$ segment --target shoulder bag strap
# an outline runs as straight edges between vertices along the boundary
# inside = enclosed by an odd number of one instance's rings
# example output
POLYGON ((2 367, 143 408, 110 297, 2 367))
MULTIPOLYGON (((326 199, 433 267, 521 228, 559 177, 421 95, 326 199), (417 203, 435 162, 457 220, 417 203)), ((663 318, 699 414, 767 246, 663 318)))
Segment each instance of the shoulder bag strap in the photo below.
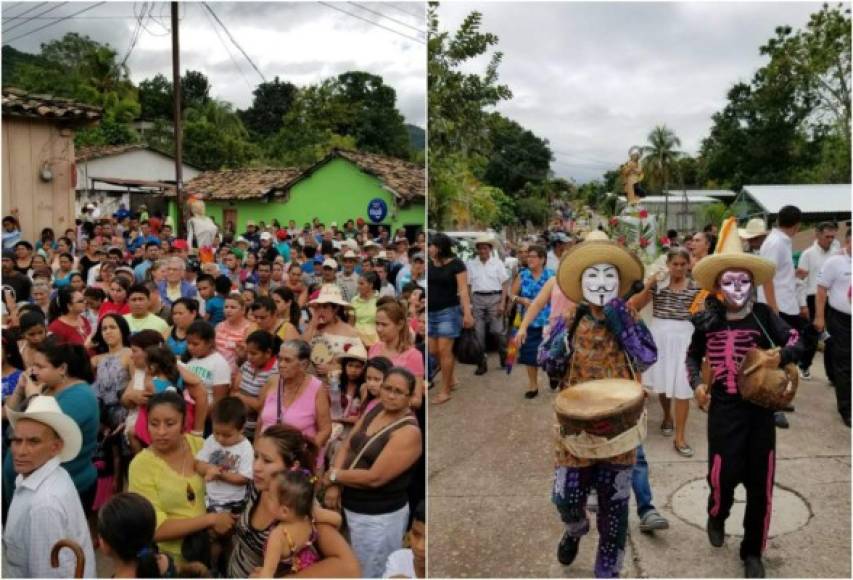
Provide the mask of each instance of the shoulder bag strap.
POLYGON ((282 383, 283 379, 280 373, 277 388, 277 424, 281 424, 282 414, 282 398, 283 400, 282 391, 283 390, 282 383))
MULTIPOLYGON (((386 432, 395 427, 411 420, 411 416, 407 415, 388 425, 376 433, 367 441, 351 463, 348 469, 354 469, 355 467, 363 456, 366 450, 386 432)), ((368 428, 365 425, 365 430, 368 428)))
POLYGON ((753 309, 752 313, 751 313, 761 329, 764 335, 775 349, 776 345, 777 346, 767 331, 757 315, 753 309))

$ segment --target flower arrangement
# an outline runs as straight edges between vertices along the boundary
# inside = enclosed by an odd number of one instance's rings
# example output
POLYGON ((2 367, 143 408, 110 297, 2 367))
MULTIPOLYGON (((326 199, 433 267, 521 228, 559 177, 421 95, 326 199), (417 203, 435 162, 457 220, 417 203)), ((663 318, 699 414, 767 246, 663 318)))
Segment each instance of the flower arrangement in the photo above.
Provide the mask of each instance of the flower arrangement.
POLYGON ((645 262, 650 262, 654 260, 659 250, 659 245, 663 240, 658 240, 656 233, 657 226, 655 218, 643 207, 627 206, 620 216, 613 216, 609 219, 607 228, 605 230, 609 237, 633 252, 645 262))

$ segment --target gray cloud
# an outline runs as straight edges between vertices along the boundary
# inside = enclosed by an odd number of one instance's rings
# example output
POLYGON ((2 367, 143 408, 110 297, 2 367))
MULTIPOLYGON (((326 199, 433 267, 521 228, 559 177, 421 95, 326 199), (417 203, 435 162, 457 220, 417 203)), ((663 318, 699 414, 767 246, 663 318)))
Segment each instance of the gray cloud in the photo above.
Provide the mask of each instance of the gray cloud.
MULTIPOLYGON (((397 91, 399 107, 407 122, 425 127, 426 69, 426 46, 317 3, 310 2, 210 2, 213 9, 269 81, 276 75, 301 87, 350 70, 363 70, 380 76, 397 91)), ((200 3, 181 3, 181 64, 183 69, 199 70, 208 76, 215 96, 244 109, 251 103, 252 90, 262 80, 221 29, 215 28, 200 3)), ((78 32, 115 48, 123 58, 135 28, 134 10, 141 10, 142 2, 109 2, 70 20, 63 21, 10 43, 21 51, 37 53, 42 43, 60 38, 69 32, 78 32)), ((157 2, 153 11, 154 20, 149 20, 127 62, 135 83, 159 73, 171 78, 171 38, 168 33, 169 19, 168 3, 157 2)), ((426 28, 424 4, 396 2, 390 4, 359 2, 368 8, 422 30, 426 28)), ((408 36, 418 36, 415 31, 348 3, 341 3, 336 6, 394 29, 408 36)), ((26 7, 8 2, 2 4, 5 31, 17 21, 6 19, 24 11, 26 7)), ((4 39, 17 37, 50 21, 40 20, 28 22, 4 35, 4 39)), ((85 6, 68 4, 45 16, 67 16, 85 6)))
MULTIPOLYGON (((483 13, 483 30, 497 34, 504 59, 499 69, 500 81, 510 86, 515 98, 498 106, 498 110, 551 142, 557 160, 552 167, 556 174, 583 182, 594 179, 625 160, 630 146, 643 143, 654 125, 667 124, 682 140, 682 150, 695 155, 711 124, 711 115, 725 106, 725 94, 734 82, 747 81, 765 61, 758 48, 773 36, 776 25, 805 26, 811 13, 820 9, 820 3, 764 2, 714 3, 710 2, 652 3, 627 2, 505 3, 458 3, 444 3, 438 11, 443 30, 454 30, 466 15, 475 9, 483 13)), ((486 58, 465 66, 469 70, 483 71, 486 58)))

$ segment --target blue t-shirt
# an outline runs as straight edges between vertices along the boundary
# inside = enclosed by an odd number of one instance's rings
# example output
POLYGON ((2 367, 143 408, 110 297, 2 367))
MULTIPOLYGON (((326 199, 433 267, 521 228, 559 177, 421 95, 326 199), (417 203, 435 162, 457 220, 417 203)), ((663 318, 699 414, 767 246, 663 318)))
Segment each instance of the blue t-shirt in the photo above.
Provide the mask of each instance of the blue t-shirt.
POLYGON ((187 343, 186 338, 182 339, 176 339, 173 333, 170 334, 166 341, 167 346, 178 359, 186 352, 187 348, 187 343))
MULTIPOLYGON (((531 271, 527 267, 519 273, 521 282, 519 295, 532 300, 535 299, 539 292, 549 279, 555 276, 554 271, 548 268, 544 269, 539 278, 535 279, 531 271)), ((550 304, 547 304, 540 312, 534 321, 530 326, 536 328, 544 327, 547 323, 550 315, 550 304)))
POLYGON ((289 242, 282 242, 277 244, 276 248, 278 252, 284 259, 286 263, 290 263, 290 256, 291 250, 289 242))
POLYGON ((217 295, 205 302, 205 312, 209 314, 209 320, 210 324, 215 325, 224 320, 224 298, 218 295, 217 295))
POLYGON ((169 380, 164 378, 158 377, 152 377, 152 383, 154 387, 155 394, 159 394, 171 389, 176 391, 178 390, 174 384, 169 380))

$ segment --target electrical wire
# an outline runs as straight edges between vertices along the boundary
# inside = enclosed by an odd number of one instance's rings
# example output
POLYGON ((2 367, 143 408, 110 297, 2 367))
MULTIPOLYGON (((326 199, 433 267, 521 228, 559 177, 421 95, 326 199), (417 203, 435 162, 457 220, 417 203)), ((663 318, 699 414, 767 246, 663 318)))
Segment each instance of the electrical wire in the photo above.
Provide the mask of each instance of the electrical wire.
MULTIPOLYGON (((3 10, 9 12, 7 11, 13 10, 19 6, 20 5, 25 3, 23 2, 16 2, 8 6, 3 10)), ((10 18, 15 18, 13 17, 8 17, 8 16, 3 18, 3 20, 6 20, 10 18)))
MULTIPOLYGON (((383 2, 382 5, 396 10, 400 12, 419 19, 422 20, 426 18, 426 14, 425 10, 420 14, 416 14, 407 10, 405 10, 394 3, 388 2, 383 2)), ((410 4, 420 6, 424 6, 420 3, 416 2, 402 2, 402 4, 410 4)))
MULTIPOLYGON (((129 43, 128 48, 121 62, 121 67, 124 67, 138 41, 141 35, 142 23, 141 15, 137 15, 137 5, 134 1, 133 8, 136 19, 136 26, 131 36, 131 39, 129 43)), ((145 7, 145 3, 143 3, 143 12, 145 7)))
POLYGON ((69 2, 61 2, 61 3, 53 5, 43 12, 40 13, 33 17, 28 18, 22 21, 17 23, 10 27, 6 29, 5 33, 7 34, 16 28, 24 25, 32 20, 37 16, 41 16, 59 8, 69 2))
POLYGON ((407 23, 390 16, 388 16, 378 11, 367 7, 362 4, 355 2, 349 2, 349 4, 356 6, 366 11, 406 27, 420 34, 425 36, 426 32, 423 30, 407 23))
POLYGON ((43 3, 36 4, 30 8, 19 14, 14 18, 20 18, 23 16, 48 4, 47 2, 41 2, 43 3))
POLYGON ((210 13, 219 24, 234 45, 239 50, 254 69, 257 72, 264 82, 266 82, 266 78, 263 74, 239 44, 221 20, 216 14, 207 2, 202 2, 203 5, 210 13))
POLYGON ((420 44, 426 44, 426 42, 413 36, 408 35, 396 30, 359 15, 349 12, 329 3, 320 1, 319 4, 338 11, 357 19, 368 23, 420 44))
POLYGON ((254 88, 246 76, 221 35, 215 22, 212 18, 209 13, 205 11, 203 7, 201 7, 202 12, 206 17, 217 37, 237 70, 249 89, 253 90, 254 88))
POLYGON ((107 3, 105 0, 97 3, 72 14, 71 14, 60 20, 53 21, 43 26, 37 28, 8 40, 4 39, 3 44, 7 44, 31 35, 34 33, 55 25, 100 6, 107 3))

